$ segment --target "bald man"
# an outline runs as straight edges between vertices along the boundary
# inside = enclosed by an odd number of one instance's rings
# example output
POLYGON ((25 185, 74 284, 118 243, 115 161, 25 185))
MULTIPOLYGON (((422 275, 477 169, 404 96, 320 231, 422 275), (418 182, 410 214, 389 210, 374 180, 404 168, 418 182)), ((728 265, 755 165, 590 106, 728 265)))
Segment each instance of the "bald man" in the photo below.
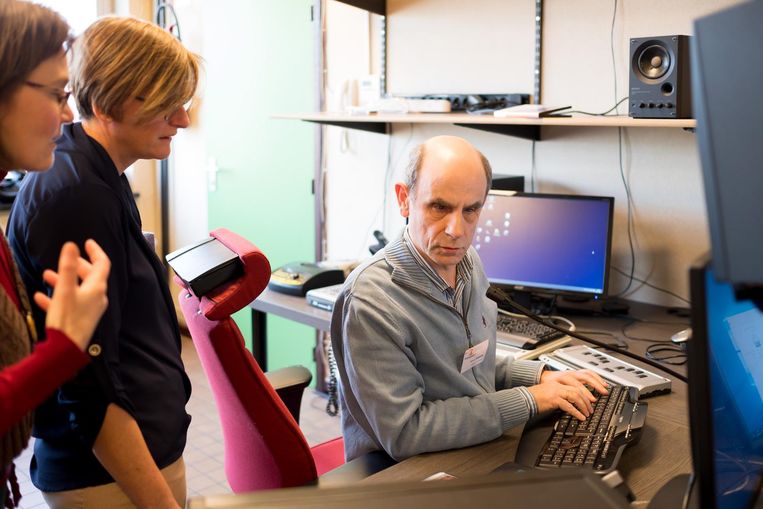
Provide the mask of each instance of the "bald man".
POLYGON ((590 371, 562 372, 546 371, 544 364, 536 361, 495 360, 496 304, 485 296, 489 285, 476 251, 470 245, 493 176, 487 159, 464 139, 450 136, 434 137, 413 150, 405 181, 394 185, 401 215, 409 220, 403 235, 354 271, 348 279, 334 308, 331 327, 332 344, 341 380, 342 424, 347 461, 371 451, 382 450, 398 461, 425 452, 465 447, 499 438, 507 429, 523 424, 537 413, 559 408, 583 420, 591 413, 594 397, 584 384, 606 394, 605 381, 590 371))

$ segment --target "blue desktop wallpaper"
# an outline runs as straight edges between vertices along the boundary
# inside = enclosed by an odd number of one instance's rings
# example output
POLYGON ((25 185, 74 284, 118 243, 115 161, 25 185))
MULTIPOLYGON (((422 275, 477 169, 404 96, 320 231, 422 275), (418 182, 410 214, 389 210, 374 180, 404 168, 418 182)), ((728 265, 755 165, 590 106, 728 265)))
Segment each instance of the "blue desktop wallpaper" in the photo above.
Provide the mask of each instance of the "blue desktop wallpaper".
POLYGON ((608 267, 607 254, 610 211, 610 200, 594 198, 523 196, 510 196, 489 194, 479 220, 473 243, 483 263, 489 280, 497 284, 520 285, 534 288, 599 294, 603 294, 608 267))
POLYGON ((757 497, 763 471, 763 313, 749 301, 737 301, 730 285, 715 281, 712 271, 708 270, 706 274, 706 323, 710 356, 711 407, 711 419, 713 430, 713 459, 715 479, 716 505, 719 509, 746 507, 757 497))

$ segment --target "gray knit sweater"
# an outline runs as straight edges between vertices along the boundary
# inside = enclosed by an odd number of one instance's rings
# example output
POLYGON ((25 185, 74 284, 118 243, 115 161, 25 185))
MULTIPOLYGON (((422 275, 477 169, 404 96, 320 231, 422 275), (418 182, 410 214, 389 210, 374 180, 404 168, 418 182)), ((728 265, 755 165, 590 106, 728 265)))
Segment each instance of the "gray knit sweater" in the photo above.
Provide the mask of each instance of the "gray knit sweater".
POLYGON ((495 361, 496 305, 485 296, 488 285, 480 260, 473 248, 468 253, 473 265, 471 284, 464 290, 465 316, 460 315, 416 264, 403 240, 399 238, 354 271, 348 279, 335 305, 331 326, 332 344, 339 372, 342 406, 342 425, 347 461, 373 450, 384 450, 397 461, 421 453, 471 446, 495 439, 508 429, 524 423, 530 416, 535 401, 524 386, 538 383, 544 364, 533 361, 495 361), (486 357, 481 364, 465 372, 460 372, 465 350, 485 340, 490 341, 486 357))

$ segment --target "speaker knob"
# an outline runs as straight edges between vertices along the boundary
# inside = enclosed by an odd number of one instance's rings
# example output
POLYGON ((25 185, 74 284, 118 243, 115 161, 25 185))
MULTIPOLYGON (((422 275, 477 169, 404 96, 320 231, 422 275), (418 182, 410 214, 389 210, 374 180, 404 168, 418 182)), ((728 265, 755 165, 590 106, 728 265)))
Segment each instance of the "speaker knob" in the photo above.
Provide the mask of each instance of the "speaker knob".
POLYGON ((667 103, 666 103, 665 107, 671 109, 675 106, 671 103, 669 102, 667 103))
POLYGON ((648 108, 653 109, 655 106, 655 104, 651 102, 648 104, 648 108))
POLYGON ((647 105, 643 102, 639 103, 639 109, 644 109, 646 106, 647 105))
POLYGON ((662 103, 658 103, 657 106, 658 109, 662 109, 665 105, 662 103))

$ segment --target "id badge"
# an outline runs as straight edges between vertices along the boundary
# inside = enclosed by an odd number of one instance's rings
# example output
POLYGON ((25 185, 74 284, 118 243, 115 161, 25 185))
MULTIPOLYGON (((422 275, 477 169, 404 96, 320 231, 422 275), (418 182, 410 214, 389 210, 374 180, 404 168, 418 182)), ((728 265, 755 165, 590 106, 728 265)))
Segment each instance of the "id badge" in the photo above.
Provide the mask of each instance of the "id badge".
POLYGON ((463 373, 482 363, 485 358, 489 344, 489 340, 484 340, 484 341, 466 350, 460 372, 463 373))

